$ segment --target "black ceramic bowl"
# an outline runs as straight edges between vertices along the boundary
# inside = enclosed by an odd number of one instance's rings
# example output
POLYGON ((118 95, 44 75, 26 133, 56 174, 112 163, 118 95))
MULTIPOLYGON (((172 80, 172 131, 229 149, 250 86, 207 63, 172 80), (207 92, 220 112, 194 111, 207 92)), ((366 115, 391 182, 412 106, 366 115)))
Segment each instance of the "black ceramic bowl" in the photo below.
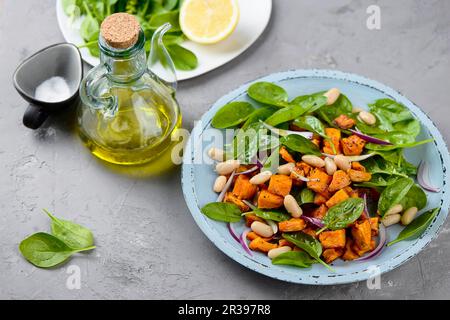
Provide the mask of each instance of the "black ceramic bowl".
POLYGON ((30 104, 25 112, 23 119, 24 125, 32 129, 38 129, 51 113, 63 110, 71 105, 78 97, 78 91, 83 75, 83 67, 81 55, 78 49, 75 45, 68 43, 60 43, 45 48, 37 52, 22 62, 17 68, 13 76, 13 82, 14 86, 21 96, 30 104), (68 85, 70 90, 70 96, 61 101, 52 102, 37 100, 35 94, 36 87, 40 85, 43 81, 56 76, 64 78, 68 85))

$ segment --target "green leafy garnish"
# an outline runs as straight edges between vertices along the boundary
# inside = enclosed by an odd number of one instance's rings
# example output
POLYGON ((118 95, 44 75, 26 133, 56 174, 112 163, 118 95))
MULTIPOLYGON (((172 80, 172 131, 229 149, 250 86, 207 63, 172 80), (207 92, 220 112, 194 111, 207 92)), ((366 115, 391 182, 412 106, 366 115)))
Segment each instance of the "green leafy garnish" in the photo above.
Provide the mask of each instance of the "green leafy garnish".
POLYGON ((38 267, 47 268, 55 266, 65 261, 75 253, 94 249, 94 246, 76 249, 72 248, 55 236, 43 232, 39 232, 30 236, 22 241, 19 246, 19 249, 22 254, 29 262, 38 267))
POLYGON ((322 245, 318 240, 307 234, 302 232, 295 233, 282 233, 283 238, 284 238, 298 247, 302 249, 318 262, 323 265, 331 271, 335 272, 330 266, 323 261, 320 257, 322 253, 322 245))
POLYGON ((347 228, 351 224, 357 220, 361 215, 364 209, 364 200, 360 198, 349 198, 335 205, 330 208, 325 216, 322 221, 325 226, 317 232, 317 234, 324 230, 328 229, 335 230, 347 228))
POLYGON ((302 136, 298 135, 289 135, 280 139, 280 143, 290 149, 296 152, 298 152, 305 155, 314 155, 321 156, 321 153, 319 148, 310 140, 302 136))
POLYGON ((401 241, 413 238, 416 238, 422 234, 428 227, 434 219, 439 211, 439 208, 434 208, 422 214, 416 218, 408 225, 402 230, 396 239, 388 243, 387 246, 390 246, 401 241))
POLYGON ((202 213, 211 219, 219 221, 230 222, 237 222, 241 220, 241 212, 238 206, 234 204, 230 203, 220 202, 212 202, 204 206, 201 210, 202 213))
POLYGON ((253 113, 254 107, 250 103, 246 102, 230 102, 219 109, 214 116, 212 120, 212 126, 216 128, 228 128, 236 126, 241 123, 247 120, 249 116, 253 113))
POLYGON ((389 209, 395 205, 400 204, 403 199, 407 194, 411 188, 414 184, 413 180, 409 178, 400 178, 390 185, 385 188, 381 194, 379 200, 378 205, 378 209, 381 216, 383 216, 389 209))
POLYGON ((272 260, 272 264, 277 265, 289 265, 298 267, 302 268, 306 268, 311 267, 311 265, 317 262, 316 260, 311 258, 306 252, 300 251, 291 251, 280 254, 272 260))
POLYGON ((254 100, 261 103, 275 106, 282 107, 286 106, 288 101, 288 95, 286 91, 281 87, 269 82, 258 82, 253 84, 248 88, 247 92, 250 97, 254 100))

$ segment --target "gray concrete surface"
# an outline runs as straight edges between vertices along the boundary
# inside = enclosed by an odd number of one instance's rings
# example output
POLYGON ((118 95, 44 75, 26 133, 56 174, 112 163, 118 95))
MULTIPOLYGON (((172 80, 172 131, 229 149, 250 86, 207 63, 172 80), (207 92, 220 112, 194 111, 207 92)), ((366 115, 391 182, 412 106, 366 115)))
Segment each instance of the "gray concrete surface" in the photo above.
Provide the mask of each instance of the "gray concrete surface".
MULTIPOLYGON (((383 276, 381 290, 368 290, 364 282, 338 286, 320 287, 289 284, 270 279, 242 267, 217 250, 201 232, 194 222, 184 202, 180 185, 180 169, 158 178, 137 179, 115 173, 106 168, 91 156, 73 133, 70 117, 63 117, 50 123, 45 129, 34 132, 22 127, 21 119, 25 103, 11 86, 11 76, 16 65, 24 58, 40 48, 63 40, 56 21, 54 0, 0 0, 0 241, 0 299, 129 299, 174 298, 297 299, 450 298, 450 253, 448 246, 450 239, 450 227, 447 222, 438 238, 420 254, 406 264, 383 276), (23 260, 17 249, 18 243, 27 235, 40 230, 48 230, 49 221, 40 208, 47 208, 59 215, 90 227, 95 233, 98 248, 90 254, 77 256, 64 266, 51 270, 39 270, 23 260), (81 290, 66 289, 68 265, 80 266, 82 279, 81 290)), ((408 1, 343 0, 339 1, 274 0, 273 16, 267 32, 248 51, 232 62, 208 74, 180 84, 178 96, 183 111, 185 128, 191 129, 194 122, 221 96, 242 83, 273 72, 295 68, 333 68, 365 75, 398 89, 424 109, 436 123, 446 139, 450 139, 448 95, 450 63, 450 1, 408 1), (371 3, 381 6, 382 20, 381 31, 369 31, 366 27, 366 9, 371 3)))

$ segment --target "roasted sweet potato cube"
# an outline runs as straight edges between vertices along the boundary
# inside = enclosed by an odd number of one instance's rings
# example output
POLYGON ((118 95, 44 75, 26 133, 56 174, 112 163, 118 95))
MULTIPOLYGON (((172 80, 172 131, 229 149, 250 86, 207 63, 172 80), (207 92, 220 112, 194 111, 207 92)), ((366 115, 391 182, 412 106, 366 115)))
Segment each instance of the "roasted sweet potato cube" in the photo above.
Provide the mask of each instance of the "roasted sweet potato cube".
POLYGON ((257 191, 257 186, 250 183, 249 181, 250 179, 246 175, 242 174, 237 177, 234 186, 232 193, 240 199, 240 200, 245 199, 245 200, 253 198, 257 191))
POLYGON ((304 171, 298 167, 296 165, 291 172, 290 177, 294 186, 301 186, 305 183, 298 177, 301 176, 306 177, 306 175, 304 171))
POLYGON ((326 263, 328 263, 328 264, 332 262, 343 255, 344 251, 345 250, 341 248, 335 249, 336 248, 332 248, 328 249, 325 249, 322 254, 323 257, 326 263))
POLYGON ((272 193, 267 190, 261 190, 260 194, 258 198, 258 208, 263 209, 270 209, 277 208, 283 205, 284 199, 283 197, 272 193))
POLYGON ((323 194, 316 193, 314 197, 314 204, 319 205, 319 206, 326 203, 327 202, 327 198, 322 195, 323 194))
POLYGON ((295 161, 293 157, 283 145, 279 150, 279 153, 282 158, 283 159, 287 162, 294 162, 295 164, 295 161))
POLYGON ((352 169, 359 171, 361 171, 365 172, 366 170, 366 169, 362 164, 361 166, 360 162, 354 161, 356 162, 352 162, 351 165, 352 169))
POLYGON ((334 121, 341 129, 349 129, 355 126, 356 122, 355 120, 351 118, 344 114, 339 115, 334 121))
POLYGON ((369 248, 370 247, 371 235, 371 226, 369 220, 365 219, 366 220, 360 220, 355 222, 351 228, 351 232, 353 239, 355 243, 360 249, 365 250, 369 248))
POLYGON ((330 139, 324 139, 324 143, 323 152, 329 154, 339 154, 341 153, 340 142, 341 136, 341 132, 339 129, 333 128, 325 128, 325 132, 326 136, 330 139), (332 146, 332 145, 334 146, 334 151, 332 146))
POLYGON ((247 212, 249 209, 249 207, 236 196, 231 192, 227 192, 224 198, 224 202, 231 203, 233 203, 237 205, 241 211, 242 212, 247 212))
POLYGON ((250 225, 255 221, 264 222, 264 220, 257 216, 253 214, 246 214, 245 216, 246 226, 248 227, 252 226, 250 225))
POLYGON ((311 166, 306 163, 302 161, 296 163, 296 167, 300 169, 304 172, 304 176, 307 176, 312 168, 311 166))
POLYGON ((341 230, 329 231, 325 231, 319 234, 319 239, 321 243, 323 248, 344 248, 346 243, 346 234, 345 229, 339 229, 341 230))
POLYGON ((324 204, 322 205, 321 205, 317 208, 312 211, 311 216, 315 218, 322 219, 324 218, 326 214, 328 209, 326 205, 324 204))
POLYGON ((314 135, 311 140, 311 142, 315 144, 316 146, 320 148, 320 145, 322 140, 320 136, 316 135, 314 135))
POLYGON ((376 236, 378 235, 379 227, 379 217, 372 217, 371 219, 370 217, 371 232, 372 236, 376 236))
POLYGON ((348 172, 347 172, 352 182, 365 182, 370 181, 372 177, 370 172, 361 171, 353 169, 349 169, 348 172))
POLYGON ((251 241, 259 237, 266 241, 269 241, 273 239, 271 238, 265 238, 261 237, 254 232, 252 231, 247 233, 247 239, 251 241))
POLYGON ((282 221, 278 223, 278 225, 279 231, 284 232, 294 232, 303 230, 306 226, 306 223, 303 219, 299 218, 291 218, 290 220, 282 221))
POLYGON ((344 189, 340 189, 327 201, 326 202, 327 207, 329 208, 349 198, 349 196, 345 190, 344 189))
POLYGON ((290 193, 292 186, 292 180, 289 176, 276 174, 271 176, 269 183, 268 191, 272 193, 283 197, 290 193))
POLYGON ((292 248, 293 246, 294 248, 294 244, 293 244, 287 240, 283 238, 279 240, 278 243, 278 247, 288 246, 292 248))
POLYGON ((317 238, 319 236, 316 234, 316 230, 312 229, 314 228, 308 227, 302 230, 302 232, 303 232, 313 237, 313 238, 317 238))
POLYGON ((359 258, 359 255, 358 255, 352 250, 353 242, 351 239, 348 239, 346 244, 344 253, 341 258, 344 260, 348 261, 353 260, 359 258))
POLYGON ((361 154, 366 143, 365 140, 362 139, 355 135, 352 135, 347 138, 343 138, 341 141, 342 149, 344 154, 350 156, 354 156, 359 155, 361 154))
POLYGON ((312 190, 318 193, 321 193, 327 190, 330 179, 330 176, 329 176, 323 171, 317 168, 315 168, 310 171, 308 178, 312 180, 307 182, 307 187, 312 190))
POLYGON ((267 241, 266 241, 260 237, 257 237, 257 238, 251 241, 249 245, 249 249, 263 252, 267 252, 266 253, 272 249, 274 249, 278 247, 278 245, 276 244, 271 243, 267 241))
POLYGON ((328 188, 329 192, 334 192, 338 190, 342 189, 350 185, 351 181, 349 176, 345 171, 341 170, 337 170, 333 175, 332 180, 328 188))

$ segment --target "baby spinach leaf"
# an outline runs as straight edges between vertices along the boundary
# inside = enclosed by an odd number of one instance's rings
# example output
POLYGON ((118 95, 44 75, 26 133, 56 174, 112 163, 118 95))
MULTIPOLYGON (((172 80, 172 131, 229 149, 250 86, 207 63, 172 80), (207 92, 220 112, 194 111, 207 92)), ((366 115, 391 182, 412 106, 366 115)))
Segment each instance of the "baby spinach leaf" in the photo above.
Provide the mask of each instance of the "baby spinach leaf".
POLYGON ((298 135, 289 135, 280 139, 280 143, 285 146, 294 151, 306 155, 314 155, 321 156, 321 153, 319 148, 312 142, 308 139, 302 136, 298 135))
POLYGON ((259 108, 255 110, 250 114, 248 118, 242 126, 241 128, 244 130, 248 128, 252 123, 256 123, 260 121, 264 121, 269 117, 275 112, 279 109, 271 106, 267 106, 265 107, 259 108))
POLYGON ((274 113, 268 118, 267 118, 265 122, 270 125, 275 126, 282 123, 293 120, 294 119, 303 114, 308 110, 303 107, 304 106, 298 105, 291 105, 280 109, 274 113))
POLYGON ((439 211, 439 208, 434 208, 424 213, 417 217, 399 233, 398 237, 394 240, 388 243, 387 246, 390 246, 401 241, 413 238, 416 238, 422 234, 428 227, 434 219, 439 211))
POLYGON ((403 121, 413 119, 411 112, 403 105, 391 99, 378 99, 373 104, 369 104, 370 112, 376 116, 380 123, 378 127, 386 131, 394 130, 392 124, 403 121))
POLYGON ((416 184, 414 184, 410 189, 403 199, 399 202, 403 207, 405 210, 412 207, 416 207, 420 210, 424 208, 426 206, 427 202, 427 197, 425 193, 422 189, 421 187, 416 184))
POLYGON ((345 200, 330 208, 325 216, 322 221, 325 225, 324 230, 327 229, 335 230, 347 228, 350 224, 357 220, 361 215, 364 209, 364 200, 360 198, 349 198, 345 200))
POLYGON ((308 203, 313 203, 315 194, 314 193, 311 189, 307 188, 303 188, 305 189, 302 189, 296 199, 299 203, 300 205, 308 203))
POLYGON ((289 220, 291 217, 290 215, 284 212, 278 211, 265 211, 258 209, 256 210, 254 210, 253 213, 257 216, 263 219, 276 221, 277 222, 289 220))
POLYGON ((98 36, 99 32, 99 25, 98 21, 94 18, 92 16, 88 15, 83 20, 80 27, 80 34, 83 39, 88 42, 91 41, 96 40, 98 36))
POLYGON ((241 212, 238 206, 234 204, 230 203, 220 202, 212 202, 204 206, 201 210, 202 213, 211 219, 219 221, 230 222, 237 222, 241 220, 241 212))
POLYGON ((80 249, 92 246, 94 245, 94 240, 92 232, 88 229, 80 225, 70 221, 59 219, 44 209, 44 212, 49 216, 52 221, 51 226, 52 234, 64 242, 70 247, 74 249, 80 249))
POLYGON ((304 129, 315 133, 323 137, 327 137, 325 132, 325 128, 321 121, 315 117, 314 116, 306 115, 308 116, 303 116, 298 118, 293 121, 293 124, 299 127, 304 129))
POLYGON ((179 20, 179 12, 177 11, 170 11, 168 12, 160 13, 152 15, 149 21, 148 26, 150 29, 155 29, 155 30, 162 25, 166 23, 170 23, 171 27, 170 32, 178 31, 182 30, 180 29, 179 20))
MULTIPOLYGON (((333 105, 324 105, 317 110, 317 116, 330 125, 334 127, 335 125, 333 121, 339 116, 343 114, 353 118, 354 116, 352 113, 353 106, 349 99, 342 93, 333 105)), ((323 92, 315 94, 318 95, 323 95, 323 92)))
POLYGON ((282 236, 284 238, 298 247, 302 249, 318 262, 323 265, 331 271, 335 272, 330 266, 323 261, 320 257, 322 253, 322 245, 318 240, 307 234, 302 232, 295 233, 283 233, 282 236))
POLYGON ((171 57, 173 61, 174 66, 179 70, 192 70, 196 68, 198 64, 198 60, 194 53, 187 49, 177 44, 173 44, 171 45, 167 45, 166 48, 171 57))
POLYGON ((316 263, 316 260, 312 259, 306 252, 300 251, 291 251, 280 254, 272 260, 272 264, 277 265, 289 265, 298 267, 302 268, 306 268, 311 267, 312 264, 316 263))
POLYGON ((272 173, 276 173, 280 162, 279 159, 279 147, 277 147, 272 150, 270 155, 264 163, 262 172, 263 171, 271 171, 272 173))
POLYGON ((389 145, 380 145, 371 143, 367 143, 365 146, 366 149, 373 150, 382 150, 387 151, 397 149, 409 148, 413 148, 434 141, 434 139, 425 139, 427 140, 416 141, 408 143, 389 145))
POLYGON ((269 82, 258 82, 253 84, 248 88, 247 92, 250 97, 256 101, 266 104, 282 107, 286 106, 288 99, 288 95, 286 91, 281 87, 269 82))
POLYGON ((403 199, 409 191, 414 184, 413 180, 409 178, 400 178, 390 185, 385 188, 381 194, 379 199, 378 208, 380 215, 382 216, 392 207, 397 204, 400 204, 403 199))
POLYGON ((40 232, 30 236, 22 241, 19 246, 19 249, 22 254, 29 262, 38 267, 47 268, 55 266, 67 260, 72 255, 77 252, 86 251, 96 248, 92 246, 84 248, 74 249, 65 244, 63 241, 52 235, 40 232))
POLYGON ((254 110, 254 108, 250 103, 246 102, 232 102, 225 105, 218 110, 214 116, 212 120, 212 126, 215 128, 219 128, 221 129, 233 127, 245 121, 251 115, 254 110))

